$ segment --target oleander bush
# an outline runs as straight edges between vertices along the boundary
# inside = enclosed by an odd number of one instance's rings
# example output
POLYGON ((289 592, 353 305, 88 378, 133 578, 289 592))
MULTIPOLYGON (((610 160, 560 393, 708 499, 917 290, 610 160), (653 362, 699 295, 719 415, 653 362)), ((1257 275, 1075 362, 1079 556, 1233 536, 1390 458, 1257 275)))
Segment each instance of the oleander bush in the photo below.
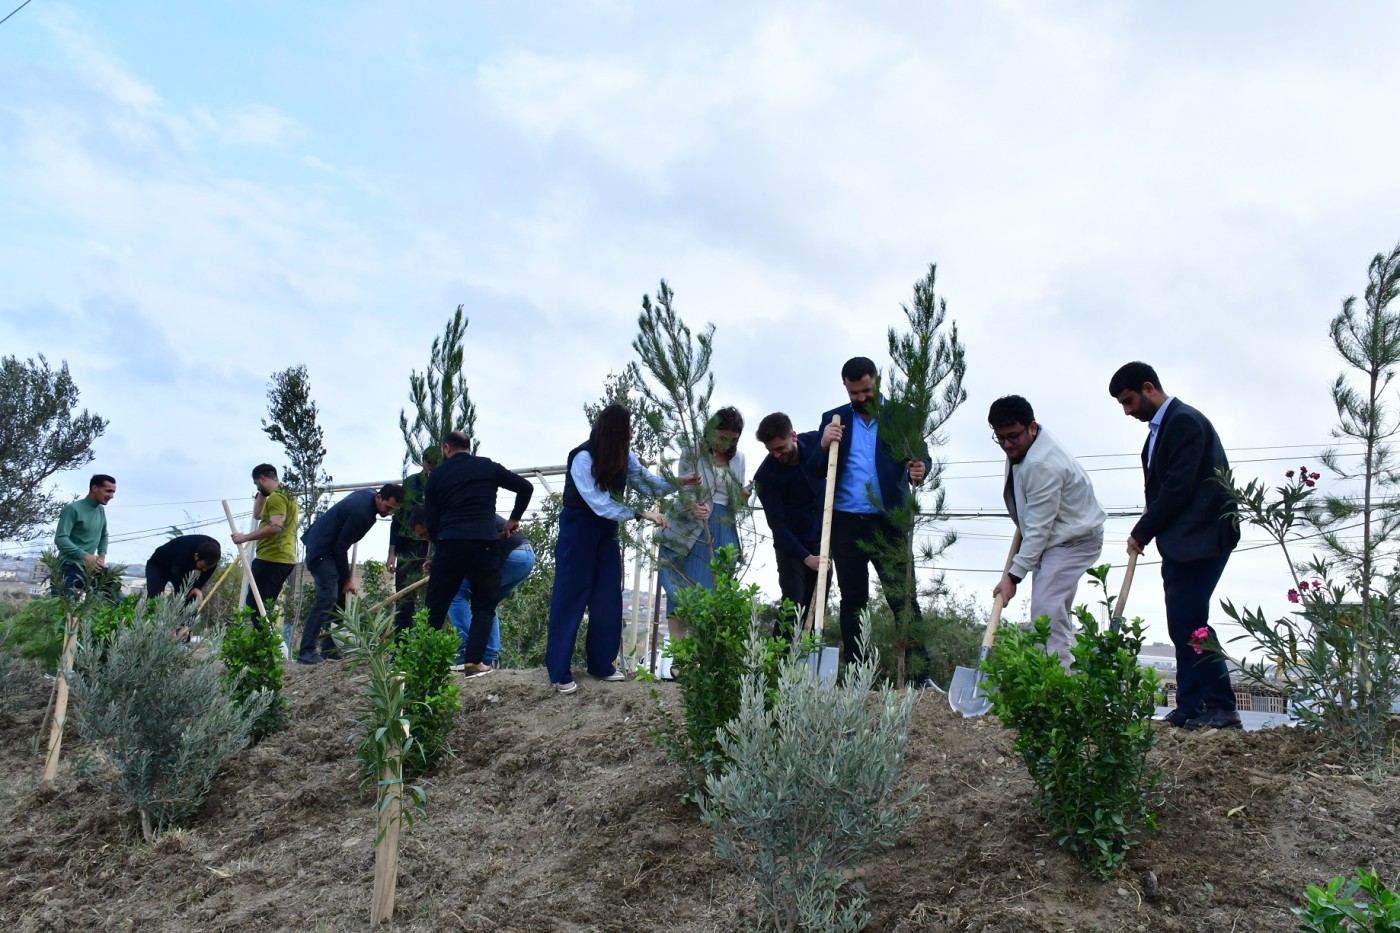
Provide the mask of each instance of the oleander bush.
MULTIPOLYGON (((1143 641, 1143 622, 1136 618, 1119 629, 1100 626, 1093 613, 1081 605, 1076 612, 1081 629, 1073 649, 1073 671, 1065 672, 1057 656, 1046 652, 1050 626, 1048 616, 1039 617, 1030 632, 1013 627, 999 631, 993 652, 981 666, 987 676, 983 687, 1004 727, 1016 730, 1015 744, 1034 781, 1033 803, 1059 845, 1075 856, 1094 877, 1106 878, 1117 869, 1142 832, 1156 830, 1150 807, 1159 774, 1146 764, 1154 738, 1151 721, 1155 706, 1156 678, 1154 672, 1139 665, 1138 657, 1143 641)), ((1113 610, 1105 589, 1108 564, 1089 570, 1096 586, 1105 591, 1104 605, 1113 610)))
MULTIPOLYGON (((747 637, 739 714, 719 732, 718 743, 725 759, 721 771, 708 777, 701 817, 713 830, 717 855, 743 865, 755 882, 767 930, 852 931, 864 929, 871 916, 864 908, 866 890, 852 872, 875 851, 893 846, 898 834, 915 822, 920 808, 913 802, 924 787, 903 782, 902 774, 914 699, 913 690, 873 689, 879 665, 878 650, 870 646, 865 660, 849 666, 839 686, 818 684, 809 663, 795 650, 779 663, 776 686, 769 686, 770 646, 756 623, 747 637)), ((870 644, 867 617, 864 638, 870 644)))

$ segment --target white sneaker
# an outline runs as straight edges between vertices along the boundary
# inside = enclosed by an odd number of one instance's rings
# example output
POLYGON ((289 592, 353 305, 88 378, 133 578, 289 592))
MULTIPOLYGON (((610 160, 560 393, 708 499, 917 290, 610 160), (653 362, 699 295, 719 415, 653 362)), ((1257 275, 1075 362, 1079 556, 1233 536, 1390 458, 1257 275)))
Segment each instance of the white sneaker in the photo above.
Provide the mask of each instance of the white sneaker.
POLYGON ((615 669, 612 673, 599 679, 605 682, 618 682, 626 680, 626 675, 621 671, 615 669))
POLYGON ((578 683, 575 681, 569 681, 569 682, 554 684, 559 694, 570 694, 578 690, 578 683))

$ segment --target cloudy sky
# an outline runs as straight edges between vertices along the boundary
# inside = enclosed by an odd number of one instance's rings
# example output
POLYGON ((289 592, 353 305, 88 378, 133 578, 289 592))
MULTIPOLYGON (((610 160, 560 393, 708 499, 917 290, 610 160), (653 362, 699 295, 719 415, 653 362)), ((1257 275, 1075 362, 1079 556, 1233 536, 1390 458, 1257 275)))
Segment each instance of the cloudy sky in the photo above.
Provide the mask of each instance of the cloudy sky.
MULTIPOLYGON (((251 464, 285 459, 259 429, 270 374, 307 364, 336 482, 379 481, 398 474, 408 378, 459 303, 470 317, 466 357, 484 453, 512 467, 557 464, 587 430, 580 408, 629 360, 640 298, 666 277, 687 322, 716 324, 716 401, 743 409, 751 470, 763 454, 750 432, 764 413, 784 409, 804 428, 844 399, 838 368, 852 354, 887 362, 885 335, 931 262, 968 355, 967 400, 946 431, 948 506, 961 512, 999 507, 1001 459, 984 420, 991 400, 1015 391, 1091 470, 1106 508, 1140 508, 1142 424, 1124 417, 1105 391, 1113 369, 1131 358, 1153 362, 1167 388, 1213 418, 1242 475, 1274 478, 1329 444, 1329 386, 1341 367, 1325 332, 1343 297, 1363 291, 1368 260, 1400 239, 1400 131, 1394 118, 1400 8, 1390 4, 1013 2, 404 4, 243 2, 89 4, 34 0, 0 29, 0 352, 67 361, 89 407, 112 421, 93 464, 120 481, 109 515, 116 559, 141 562, 170 526, 216 520, 221 497, 247 501, 251 464)), ((956 521, 962 540, 946 558, 951 583, 988 591, 1010 537, 1005 518, 956 521)), ((1287 575, 1273 549, 1238 554, 1218 594, 1284 611, 1287 575)), ((1140 575, 1130 608, 1160 621, 1160 585, 1154 567, 1140 575)), ((1130 521, 1112 521, 1106 551, 1118 560, 1130 521)), ((63 492, 82 495, 88 470, 58 478, 63 492)))

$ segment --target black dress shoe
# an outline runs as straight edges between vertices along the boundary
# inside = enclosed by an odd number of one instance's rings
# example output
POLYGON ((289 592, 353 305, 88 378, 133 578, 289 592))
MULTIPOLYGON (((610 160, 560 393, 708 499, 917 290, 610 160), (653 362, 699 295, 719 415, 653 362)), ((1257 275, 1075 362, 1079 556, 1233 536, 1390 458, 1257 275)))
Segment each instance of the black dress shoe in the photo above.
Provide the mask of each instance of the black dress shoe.
POLYGON ((1189 730, 1242 728, 1242 722, 1237 712, 1233 710, 1207 710, 1188 720, 1183 727, 1189 730))
POLYGON ((1200 711, 1191 712, 1176 706, 1162 719, 1168 724, 1174 727, 1183 727, 1192 719, 1200 715, 1200 711))
POLYGON ((314 651, 302 651, 297 655, 296 662, 303 665, 314 665, 322 663, 322 657, 314 651))

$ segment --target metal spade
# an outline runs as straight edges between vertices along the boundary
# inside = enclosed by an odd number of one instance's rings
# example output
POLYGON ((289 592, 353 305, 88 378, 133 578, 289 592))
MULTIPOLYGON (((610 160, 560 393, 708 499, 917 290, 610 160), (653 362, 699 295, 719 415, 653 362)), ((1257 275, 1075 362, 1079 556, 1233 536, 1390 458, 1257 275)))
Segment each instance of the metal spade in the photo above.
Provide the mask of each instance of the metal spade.
MULTIPOLYGON (((985 676, 980 670, 980 665, 989 655, 999 624, 1004 605, 1003 598, 999 594, 994 600, 992 611, 979 654, 978 668, 957 667, 948 690, 948 697, 951 708, 966 717, 974 717, 986 714, 991 708, 991 702, 982 691, 982 683, 985 676)), ((1014 536, 1007 558, 1003 573, 1008 571, 1021 543, 1021 535, 1019 529, 1014 536)))

